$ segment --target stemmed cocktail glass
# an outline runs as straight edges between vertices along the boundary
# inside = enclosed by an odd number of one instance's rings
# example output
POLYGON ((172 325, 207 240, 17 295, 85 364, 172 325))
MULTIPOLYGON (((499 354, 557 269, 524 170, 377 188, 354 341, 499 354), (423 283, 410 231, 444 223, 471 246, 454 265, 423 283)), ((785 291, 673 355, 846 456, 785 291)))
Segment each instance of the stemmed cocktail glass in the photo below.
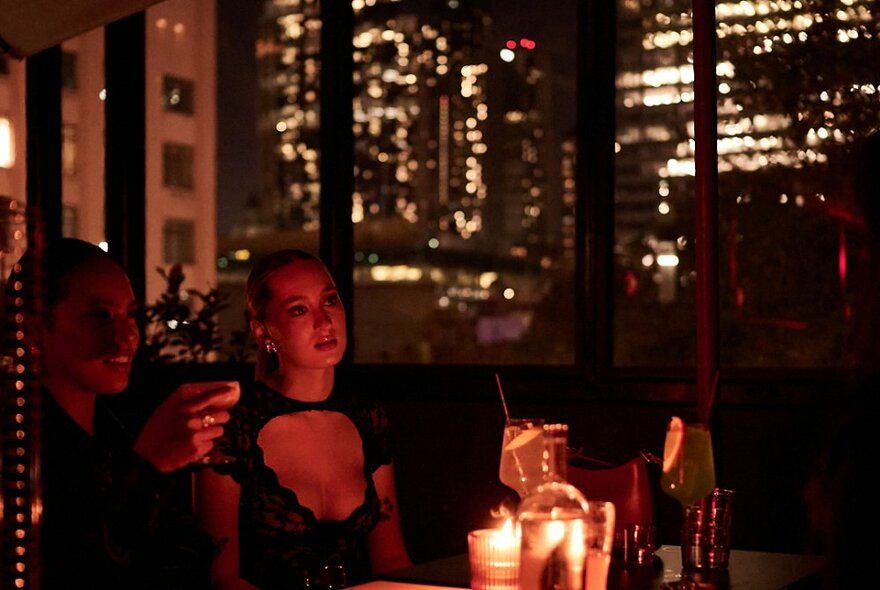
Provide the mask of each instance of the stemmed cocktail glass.
POLYGON ((683 507, 689 506, 712 492, 715 487, 715 473, 711 435, 707 426, 703 424, 685 424, 679 417, 673 417, 668 426, 664 447, 663 472, 661 480, 661 487, 667 494, 679 500, 683 507))
MULTIPOLYGON (((707 425, 699 423, 685 424, 679 417, 673 417, 668 425, 664 447, 663 468, 661 487, 665 493, 675 498, 681 503, 683 511, 683 527, 685 526, 687 509, 713 492, 715 488, 715 472, 711 434, 707 425)), ((665 590, 689 590, 700 587, 685 575, 681 581, 665 584, 661 587, 665 590)))
POLYGON ((544 419, 522 418, 511 418, 506 421, 504 430, 499 471, 499 477, 502 483, 514 490, 522 498, 542 481, 543 427, 544 419))

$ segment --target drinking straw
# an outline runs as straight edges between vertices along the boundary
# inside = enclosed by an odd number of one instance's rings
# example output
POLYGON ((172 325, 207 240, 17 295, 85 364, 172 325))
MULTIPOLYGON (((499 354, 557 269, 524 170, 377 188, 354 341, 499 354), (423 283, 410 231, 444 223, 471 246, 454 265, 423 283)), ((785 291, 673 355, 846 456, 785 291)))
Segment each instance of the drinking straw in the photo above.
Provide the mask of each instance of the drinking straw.
POLYGON ((505 396, 503 390, 500 379, 499 375, 496 371, 495 377, 499 394, 500 396, 504 411, 506 420, 508 421, 510 420, 510 416, 506 402, 505 396))
POLYGON ((701 409, 699 421, 707 426, 709 425, 709 421, 711 417, 711 414, 719 383, 719 371, 716 369, 713 376, 713 380, 708 399, 704 407, 700 408, 701 409))

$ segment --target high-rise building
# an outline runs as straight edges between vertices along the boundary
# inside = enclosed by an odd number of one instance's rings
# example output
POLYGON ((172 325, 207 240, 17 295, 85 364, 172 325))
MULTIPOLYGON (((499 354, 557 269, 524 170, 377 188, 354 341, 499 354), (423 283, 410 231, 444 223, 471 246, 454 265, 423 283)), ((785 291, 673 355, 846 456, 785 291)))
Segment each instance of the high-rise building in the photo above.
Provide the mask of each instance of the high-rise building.
MULTIPOLYGON (((211 0, 169 0, 147 9, 145 18, 146 90, 146 179, 146 302, 153 302, 167 287, 155 268, 181 263, 189 285, 202 286, 216 283, 216 174, 215 3, 211 0)), ((104 196, 104 29, 96 29, 62 43, 62 228, 64 235, 100 244, 105 241, 104 196)), ((25 210, 25 120, 24 63, 4 58, 0 70, 0 196, 25 210)))
MULTIPOLYGON (((495 46, 489 15, 480 3, 355 0, 353 122, 355 152, 353 222, 368 224, 375 220, 401 219, 413 226, 422 244, 446 250, 484 251, 493 255, 522 258, 541 253, 548 244, 559 244, 559 214, 551 224, 545 214, 551 191, 547 184, 541 70, 536 64, 536 43, 528 38, 506 42, 514 47, 495 46)), ((261 107, 259 126, 263 144, 264 187, 256 208, 261 219, 250 228, 315 230, 319 194, 317 128, 319 24, 317 2, 306 0, 267 2, 257 52, 260 65, 261 107)))
MULTIPOLYGON (((827 211, 824 192, 828 162, 876 127, 880 110, 875 71, 878 24, 874 3, 855 0, 840 2, 755 0, 748 2, 723 2, 716 5, 717 61, 717 143, 720 205, 731 267, 722 278, 736 284, 737 257, 752 245, 762 223, 778 235, 788 226, 805 228, 805 220, 797 221, 804 211, 827 211), (744 220, 753 218, 752 231, 743 241, 744 220), (739 213, 730 207, 751 204, 758 215, 741 206, 739 213)), ((694 154, 692 24, 689 1, 623 1, 618 12, 618 60, 616 110, 616 248, 619 258, 638 268, 658 260, 677 261, 693 249, 686 246, 693 228, 694 154)), ((682 278, 692 271, 692 256, 678 268, 682 278)))
POLYGON ((258 72, 258 134, 260 143, 262 176, 262 195, 254 204, 257 208, 258 225, 267 231, 291 229, 317 230, 319 218, 320 176, 319 172, 320 66, 319 58, 321 21, 318 0, 274 0, 263 3, 264 11, 260 21, 256 52, 258 72))
POLYGON ((543 75, 535 60, 536 42, 526 38, 505 40, 499 54, 501 59, 493 88, 499 95, 492 100, 498 110, 498 132, 493 147, 496 174, 493 179, 498 185, 496 192, 501 200, 499 235, 508 254, 520 258, 541 256, 548 241, 548 231, 554 231, 558 234, 561 228, 550 228, 547 224, 548 189, 545 175, 546 153, 544 142, 544 109, 538 89, 543 75))

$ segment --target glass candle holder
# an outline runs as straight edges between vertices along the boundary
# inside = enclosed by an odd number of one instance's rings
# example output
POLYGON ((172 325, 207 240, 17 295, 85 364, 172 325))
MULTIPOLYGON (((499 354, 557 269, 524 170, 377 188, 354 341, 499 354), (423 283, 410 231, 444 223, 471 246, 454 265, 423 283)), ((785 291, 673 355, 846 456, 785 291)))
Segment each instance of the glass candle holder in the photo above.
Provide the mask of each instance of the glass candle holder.
POLYGON ((509 519, 501 529, 480 529, 472 531, 468 534, 468 540, 471 586, 472 590, 517 590, 519 578, 519 563, 520 543, 514 532, 512 524, 509 519))

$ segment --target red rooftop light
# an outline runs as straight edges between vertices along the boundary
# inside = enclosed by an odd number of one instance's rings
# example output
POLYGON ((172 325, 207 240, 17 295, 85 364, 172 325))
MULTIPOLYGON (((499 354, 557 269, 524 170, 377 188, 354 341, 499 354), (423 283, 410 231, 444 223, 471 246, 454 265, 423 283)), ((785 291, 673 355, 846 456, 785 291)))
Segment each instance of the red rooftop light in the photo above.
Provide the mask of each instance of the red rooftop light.
POLYGON ((513 40, 508 40, 506 43, 506 45, 507 49, 511 49, 511 50, 515 49, 517 45, 515 41, 513 40))
POLYGON ((526 38, 522 38, 519 43, 521 47, 526 48, 524 49, 530 50, 534 49, 536 45, 535 41, 526 38))

